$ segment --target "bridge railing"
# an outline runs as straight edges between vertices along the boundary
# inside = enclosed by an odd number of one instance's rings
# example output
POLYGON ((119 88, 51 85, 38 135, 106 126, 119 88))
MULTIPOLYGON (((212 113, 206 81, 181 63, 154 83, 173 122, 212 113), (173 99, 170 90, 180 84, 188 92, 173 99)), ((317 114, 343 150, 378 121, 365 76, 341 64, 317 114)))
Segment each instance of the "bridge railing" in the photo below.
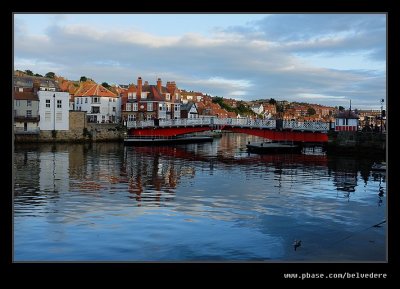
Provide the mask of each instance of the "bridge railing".
POLYGON ((159 121, 159 125, 160 127, 173 126, 184 126, 203 125, 210 125, 212 120, 211 119, 201 118, 198 118, 194 119, 168 119, 170 120, 163 119, 159 121))
POLYGON ((309 122, 288 121, 284 120, 286 121, 283 121, 283 128, 285 129, 289 128, 295 130, 315 131, 328 131, 329 129, 329 123, 321 122, 309 122))
POLYGON ((230 118, 227 118, 223 119, 214 119, 214 124, 227 125, 246 127, 269 128, 275 128, 276 126, 276 121, 274 120, 255 119, 244 119, 230 118))
MULTIPOLYGON (((197 118, 195 119, 160 119, 155 126, 155 120, 135 121, 127 121, 127 128, 135 128, 156 127, 154 126, 163 127, 193 126, 202 125, 222 125, 259 128, 263 128, 276 129, 276 120, 254 119, 247 119, 225 118, 197 118)), ((329 123, 321 122, 308 122, 288 121, 284 120, 282 128, 285 129, 289 129, 307 131, 329 131, 329 123)))

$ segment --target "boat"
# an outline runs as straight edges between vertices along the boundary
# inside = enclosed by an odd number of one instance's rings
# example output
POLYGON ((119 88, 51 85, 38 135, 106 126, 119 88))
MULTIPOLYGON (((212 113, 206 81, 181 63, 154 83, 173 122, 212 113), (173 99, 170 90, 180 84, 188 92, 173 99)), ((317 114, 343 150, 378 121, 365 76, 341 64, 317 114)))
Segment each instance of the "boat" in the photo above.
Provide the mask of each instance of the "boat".
POLYGON ((259 153, 285 153, 290 152, 288 153, 297 152, 301 152, 302 148, 301 146, 291 143, 270 142, 252 143, 249 142, 246 146, 248 151, 250 152, 259 153))
POLYGON ((222 131, 220 130, 213 130, 206 134, 208 136, 210 136, 214 138, 221 138, 222 136, 222 131))
POLYGON ((380 163, 374 163, 371 168, 371 170, 376 171, 386 171, 386 162, 382 162, 380 163))
POLYGON ((124 145, 149 145, 172 144, 180 144, 191 143, 212 142, 214 137, 208 136, 171 136, 167 137, 155 136, 130 136, 124 139, 124 145))

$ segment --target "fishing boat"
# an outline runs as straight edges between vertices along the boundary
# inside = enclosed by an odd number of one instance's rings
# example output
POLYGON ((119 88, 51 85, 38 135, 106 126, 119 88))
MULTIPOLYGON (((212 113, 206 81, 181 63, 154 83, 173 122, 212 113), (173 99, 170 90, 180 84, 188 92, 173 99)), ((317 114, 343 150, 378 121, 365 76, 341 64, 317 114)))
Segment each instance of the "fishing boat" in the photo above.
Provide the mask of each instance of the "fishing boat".
POLYGON ((270 142, 266 141, 268 142, 250 143, 250 142, 246 145, 247 149, 249 152, 260 153, 286 153, 301 152, 302 148, 301 146, 292 143, 270 142))

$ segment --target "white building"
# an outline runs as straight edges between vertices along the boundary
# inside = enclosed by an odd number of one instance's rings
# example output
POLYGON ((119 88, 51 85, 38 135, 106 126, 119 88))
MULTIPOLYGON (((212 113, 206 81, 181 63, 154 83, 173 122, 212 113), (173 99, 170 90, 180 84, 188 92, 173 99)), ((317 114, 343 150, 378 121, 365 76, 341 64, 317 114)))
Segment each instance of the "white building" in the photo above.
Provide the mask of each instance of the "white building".
POLYGON ((251 109, 254 113, 258 114, 262 114, 264 110, 264 108, 262 104, 256 104, 252 106, 251 105, 251 109))
POLYGON ((69 130, 69 92, 43 91, 38 91, 39 105, 39 114, 40 118, 39 125, 40 130, 69 130))
POLYGON ((121 113, 121 102, 119 97, 112 92, 100 85, 91 83, 92 84, 87 84, 78 90, 75 94, 74 100, 74 104, 75 110, 87 112, 88 122, 99 123, 116 123, 120 121, 121 113))

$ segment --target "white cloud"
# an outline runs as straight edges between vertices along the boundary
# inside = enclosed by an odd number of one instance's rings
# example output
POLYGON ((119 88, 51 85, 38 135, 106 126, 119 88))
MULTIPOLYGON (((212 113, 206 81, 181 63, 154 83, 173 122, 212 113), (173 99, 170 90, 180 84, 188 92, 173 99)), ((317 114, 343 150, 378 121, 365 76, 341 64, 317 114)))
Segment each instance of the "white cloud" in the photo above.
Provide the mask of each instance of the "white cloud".
POLYGON ((15 56, 15 68, 20 69, 29 69, 38 73, 51 71, 69 78, 76 78, 85 75, 99 81, 106 81, 110 83, 133 83, 139 75, 153 83, 159 77, 166 81, 176 81, 180 88, 201 91, 208 94, 230 97, 238 96, 249 99, 269 98, 294 100, 299 99, 308 99, 333 104, 343 100, 343 96, 362 101, 384 98, 386 93, 386 81, 385 70, 374 69, 384 67, 378 61, 382 51, 381 22, 364 17, 339 17, 343 23, 337 23, 333 20, 326 24, 324 18, 316 20, 310 15, 299 17, 272 15, 258 23, 256 27, 247 26, 243 29, 233 27, 228 31, 221 29, 208 36, 194 32, 179 35, 163 36, 148 33, 136 27, 121 28, 110 24, 107 29, 80 23, 49 26, 45 34, 32 34, 25 28, 22 17, 16 17, 14 50, 15 56), (362 54, 365 58, 374 57, 376 66, 373 70, 370 62, 352 61, 351 55, 362 54), (335 60, 346 61, 346 65, 332 67, 335 60), (308 19, 308 26, 302 22, 308 19), (278 25, 280 19, 282 27, 278 25))

